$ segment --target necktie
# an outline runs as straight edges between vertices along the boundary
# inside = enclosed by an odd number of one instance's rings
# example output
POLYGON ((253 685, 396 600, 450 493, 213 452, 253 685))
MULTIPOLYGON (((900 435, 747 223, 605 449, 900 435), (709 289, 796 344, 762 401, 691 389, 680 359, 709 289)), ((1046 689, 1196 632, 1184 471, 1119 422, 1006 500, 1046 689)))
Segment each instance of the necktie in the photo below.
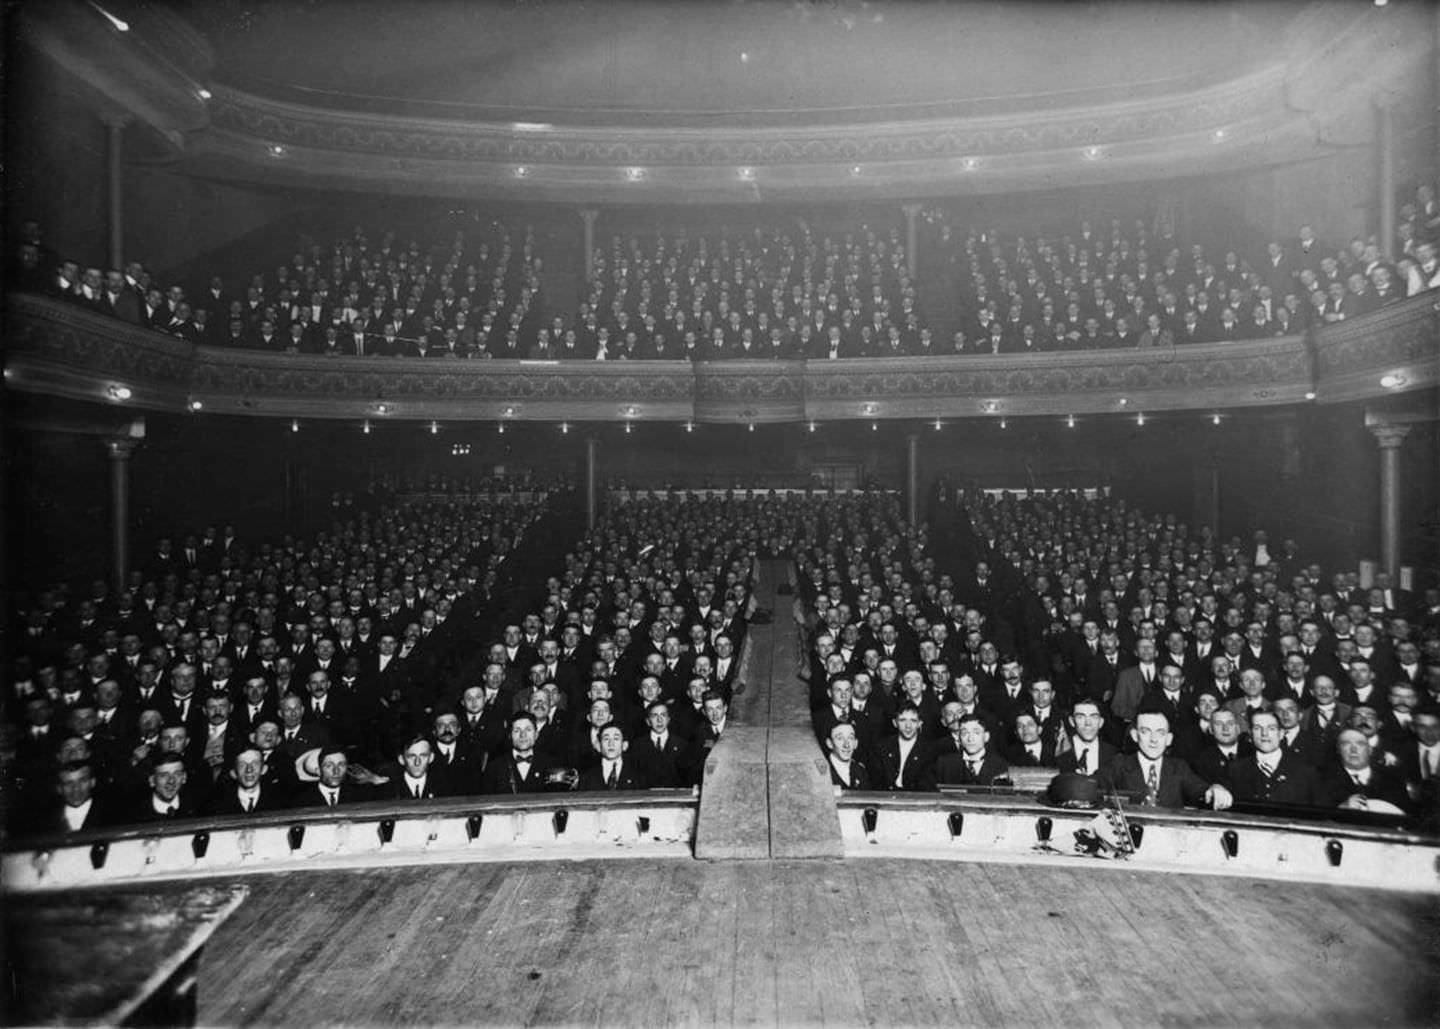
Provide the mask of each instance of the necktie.
POLYGON ((1275 773, 1275 769, 1269 764, 1265 762, 1259 762, 1259 769, 1266 780, 1272 779, 1275 773))
POLYGON ((1080 753, 1077 763, 1077 771, 1088 775, 1089 767, 1089 748, 1085 747, 1080 753))
POLYGON ((1157 801, 1158 795, 1158 768, 1155 763, 1151 763, 1147 772, 1146 781, 1147 794, 1146 801, 1150 806, 1154 806, 1157 801))
POLYGON ((968 762, 970 770, 971 776, 975 778, 979 777, 981 765, 981 762, 976 760, 972 760, 968 762))
POLYGON ((247 797, 245 800, 245 811, 248 813, 253 812, 255 804, 253 797, 247 797))
POLYGON ((336 805, 337 801, 337 792, 333 790, 327 792, 327 805, 332 807, 336 805))
POLYGON ((609 774, 606 780, 606 784, 609 788, 613 789, 618 786, 618 763, 612 763, 609 774))
POLYGON ((657 734, 653 736, 653 742, 656 749, 663 749, 663 738, 657 734))
POLYGON ((420 799, 422 796, 422 791, 420 785, 416 784, 413 789, 413 795, 416 799, 420 799))

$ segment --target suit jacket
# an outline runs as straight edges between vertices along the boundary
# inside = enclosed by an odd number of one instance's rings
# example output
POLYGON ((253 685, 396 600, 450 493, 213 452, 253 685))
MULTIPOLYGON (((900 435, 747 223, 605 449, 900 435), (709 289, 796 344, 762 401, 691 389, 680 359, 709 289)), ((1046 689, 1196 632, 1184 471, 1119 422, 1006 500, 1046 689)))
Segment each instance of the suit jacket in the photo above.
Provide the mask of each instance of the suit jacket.
POLYGON ((1048 739, 1042 738, 1039 744, 1039 757, 1035 757, 1018 741, 1013 742, 1005 749, 1004 756, 1006 762, 1013 767, 1055 767, 1057 762, 1055 742, 1052 738, 1048 739))
POLYGON ((691 785, 694 779, 691 761, 693 749, 689 740, 673 731, 668 732, 663 749, 657 747, 650 732, 646 731, 636 736, 627 753, 627 762, 632 761, 643 773, 648 783, 654 787, 671 788, 691 785))
MULTIPOLYGON (((1054 762, 1060 773, 1073 773, 1077 771, 1078 759, 1079 755, 1076 751, 1068 749, 1063 753, 1059 754, 1054 762)), ((1095 766, 1097 771, 1104 768, 1118 753, 1115 747, 1101 740, 1097 739, 1091 747, 1098 747, 1099 752, 1095 766)))
POLYGON ((489 794, 510 794, 540 792, 544 789, 545 775, 549 767, 548 757, 537 749, 527 775, 522 775, 514 760, 513 751, 507 750, 491 759, 484 771, 482 779, 482 792, 489 794))
MULTIPOLYGON (((30 834, 64 834, 72 831, 65 819, 62 803, 51 803, 32 821, 22 824, 23 829, 30 834)), ((79 831, 108 827, 124 821, 121 812, 108 798, 97 794, 92 797, 90 809, 87 813, 79 831)))
POLYGON ((1289 755, 1282 755, 1273 776, 1266 777, 1260 769, 1256 756, 1252 754, 1234 762, 1229 770, 1231 790, 1236 801, 1305 805, 1317 805, 1320 799, 1318 775, 1311 766, 1289 755))
MULTIPOLYGON (((209 797, 205 809, 206 815, 226 816, 246 813, 241 805, 238 795, 238 786, 234 781, 227 778, 219 784, 209 797)), ((277 784, 268 784, 262 781, 259 788, 259 795, 253 812, 257 813, 278 810, 287 807, 287 799, 277 784)))
POLYGON ((870 790, 876 788, 865 765, 856 758, 852 758, 850 765, 850 777, 849 782, 842 778, 833 761, 826 761, 829 768, 832 785, 853 790, 870 790))
POLYGON ((1338 764, 1326 771, 1321 779, 1319 789, 1321 803, 1330 806, 1339 806, 1352 796, 1359 794, 1370 800, 1386 801, 1403 810, 1408 810, 1409 803, 1403 779, 1398 769, 1371 766, 1370 781, 1365 787, 1356 785, 1347 771, 1338 764))
POLYGON ((1192 768, 1200 777, 1211 783, 1219 783, 1229 787, 1231 768, 1253 753, 1253 749, 1243 737, 1238 743, 1235 758, 1227 758, 1213 740, 1196 755, 1191 761, 1192 768))
MULTIPOLYGON (((293 808, 304 807, 324 807, 328 806, 324 793, 319 783, 303 783, 292 797, 289 806, 293 808)), ((347 782, 339 787, 336 807, 377 799, 373 788, 347 782)))
POLYGON ((443 775, 437 775, 433 764, 427 774, 421 797, 417 799, 413 793, 413 785, 403 771, 398 771, 391 775, 390 780, 376 789, 376 799, 401 800, 431 799, 449 795, 444 789, 443 775))
POLYGON ((933 773, 934 755, 933 747, 923 739, 917 739, 904 765, 902 774, 899 737, 893 736, 881 742, 876 748, 874 758, 875 765, 873 778, 877 789, 893 790, 898 777, 902 784, 899 788, 906 791, 927 791, 933 789, 935 782, 933 773))
POLYGON ((636 762, 627 756, 621 759, 616 783, 612 785, 606 781, 603 771, 603 762, 587 768, 581 773, 577 788, 581 791, 636 790, 648 788, 649 783, 643 771, 636 762))
MULTIPOLYGON (((1204 803, 1204 796, 1211 784, 1197 774, 1184 759, 1166 756, 1161 761, 1159 788, 1156 800, 1158 807, 1177 809, 1183 806, 1199 806, 1204 803)), ((1144 794, 1147 788, 1139 756, 1134 753, 1119 756, 1101 768, 1096 778, 1104 792, 1114 790, 1144 794)))
POLYGON ((976 785, 991 786, 1008 782, 1009 766, 1005 760, 991 749, 987 749, 978 773, 973 773, 963 754, 957 751, 941 755, 935 762, 934 779, 938 785, 976 785))

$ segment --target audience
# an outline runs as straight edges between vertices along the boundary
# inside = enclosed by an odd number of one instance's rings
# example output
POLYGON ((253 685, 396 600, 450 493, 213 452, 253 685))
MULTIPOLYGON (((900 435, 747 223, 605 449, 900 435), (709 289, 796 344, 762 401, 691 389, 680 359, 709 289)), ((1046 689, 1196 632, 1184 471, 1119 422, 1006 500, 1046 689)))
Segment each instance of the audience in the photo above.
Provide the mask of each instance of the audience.
POLYGON ((1272 239, 1256 254, 1234 247, 1221 254, 1178 238, 1167 222, 1083 220, 1069 233, 1028 237, 954 226, 944 208, 925 210, 926 253, 915 282, 898 224, 820 235, 808 224, 695 237, 685 233, 618 236, 594 251, 583 298, 571 317, 546 309, 534 230, 494 223, 482 233, 429 242, 356 228, 326 245, 302 242, 292 258, 249 276, 213 276, 199 289, 157 282, 139 260, 107 271, 58 258, 44 245, 38 222, 27 221, 11 266, 11 280, 22 290, 47 293, 110 316, 200 344, 320 355, 555 360, 714 360, 763 357, 818 360, 866 357, 1147 348, 1287 336, 1358 316, 1440 285, 1440 246, 1430 186, 1421 186, 1400 204, 1394 263, 1383 260, 1376 239, 1323 242, 1307 224, 1291 239, 1272 239), (946 301, 926 313, 921 297, 946 301))
POLYGON ((1189 528, 1173 516, 1146 516, 1118 500, 1070 494, 957 497, 941 483, 923 530, 904 526, 895 501, 874 495, 830 502, 810 515, 794 549, 811 653, 807 668, 816 734, 829 759, 838 787, 907 790, 1004 785, 1025 767, 1082 773, 1144 805, 1347 807, 1435 815, 1440 754, 1440 591, 1429 589, 1421 603, 1381 573, 1370 590, 1361 590, 1353 573, 1338 571, 1327 577, 1289 541, 1275 547, 1261 531, 1248 543, 1189 528))

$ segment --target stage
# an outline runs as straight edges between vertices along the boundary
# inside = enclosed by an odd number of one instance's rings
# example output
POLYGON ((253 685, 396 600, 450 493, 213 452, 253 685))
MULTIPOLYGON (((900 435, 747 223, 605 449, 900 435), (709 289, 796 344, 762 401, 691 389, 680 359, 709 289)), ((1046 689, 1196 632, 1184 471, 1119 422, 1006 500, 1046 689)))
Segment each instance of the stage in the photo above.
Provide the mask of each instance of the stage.
POLYGON ((1440 907, 1433 896, 1191 875, 1095 871, 1079 858, 1073 869, 920 861, 606 861, 485 864, 244 877, 251 895, 212 936, 201 960, 198 1023, 205 1025, 537 1024, 968 1025, 1324 1025, 1433 1024, 1440 1015, 1440 907))

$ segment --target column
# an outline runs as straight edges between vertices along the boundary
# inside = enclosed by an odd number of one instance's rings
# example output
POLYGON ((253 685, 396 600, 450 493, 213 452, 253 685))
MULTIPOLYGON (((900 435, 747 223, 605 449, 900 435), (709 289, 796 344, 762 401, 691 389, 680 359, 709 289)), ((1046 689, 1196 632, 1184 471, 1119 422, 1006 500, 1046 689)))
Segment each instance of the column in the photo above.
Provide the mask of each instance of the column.
POLYGON ((907 225, 906 229, 907 265, 908 273, 912 283, 916 282, 918 271, 918 233, 917 220, 923 205, 916 203, 902 205, 902 209, 906 217, 907 225))
POLYGON ((117 591, 124 588, 129 568, 129 526, 130 459, 137 445, 135 439, 105 439, 105 444, 110 462, 110 498, 112 533, 112 574, 117 591))
POLYGON ((907 436, 907 517, 911 528, 918 527, 920 519, 919 486, 920 479, 919 470, 919 434, 912 433, 907 436))
POLYGON ((1192 512, 1192 526, 1210 526, 1219 537, 1220 479, 1220 462, 1218 456, 1212 453, 1202 462, 1195 464, 1193 471, 1193 488, 1194 500, 1192 512))
POLYGON ((1394 133, 1392 108, 1388 102, 1382 101, 1376 104, 1376 134, 1378 154, 1378 184, 1379 240, 1382 257, 1388 261, 1393 259, 1396 233, 1394 133))
POLYGON ((1381 569, 1397 579, 1400 565, 1401 506, 1400 447, 1411 429, 1400 425, 1376 425, 1369 427, 1380 448, 1380 559, 1381 569))
POLYGON ((110 269, 123 270, 123 189, 122 178, 123 132, 127 118, 112 115, 105 118, 107 134, 108 203, 109 209, 109 241, 108 252, 110 269))
POLYGON ((584 223, 584 265, 587 284, 592 276, 594 267, 594 226, 599 213, 599 209, 591 208, 582 208, 578 212, 584 223))
POLYGON ((597 460, 597 441, 593 435, 586 438, 585 468, 585 488, 586 520, 587 530, 593 530, 596 524, 598 507, 597 460))

